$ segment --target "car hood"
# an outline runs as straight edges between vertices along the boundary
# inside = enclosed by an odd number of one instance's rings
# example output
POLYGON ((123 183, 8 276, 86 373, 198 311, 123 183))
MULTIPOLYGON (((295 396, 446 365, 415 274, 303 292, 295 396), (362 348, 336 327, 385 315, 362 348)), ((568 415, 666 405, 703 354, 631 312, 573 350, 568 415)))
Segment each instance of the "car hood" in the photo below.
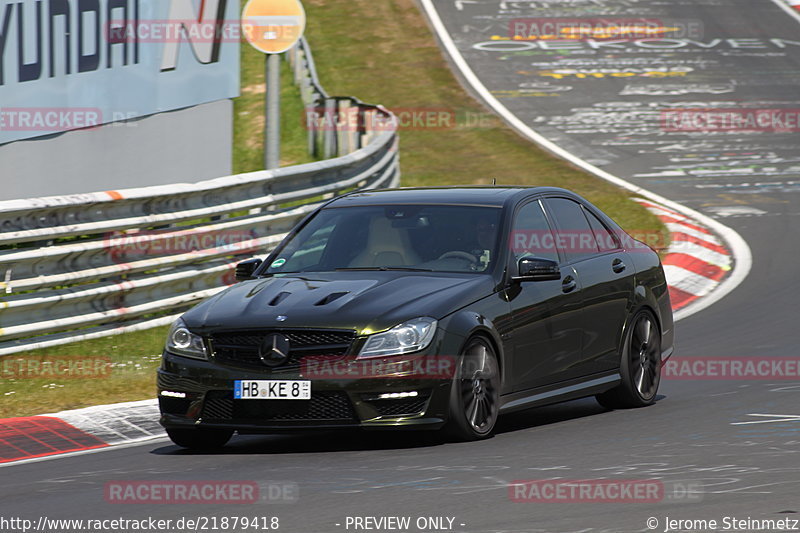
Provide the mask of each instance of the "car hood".
POLYGON ((311 327, 381 331, 414 317, 427 316, 439 319, 493 292, 494 282, 490 275, 383 271, 361 271, 277 276, 238 283, 190 310, 182 317, 189 327, 200 332, 235 329, 311 327))

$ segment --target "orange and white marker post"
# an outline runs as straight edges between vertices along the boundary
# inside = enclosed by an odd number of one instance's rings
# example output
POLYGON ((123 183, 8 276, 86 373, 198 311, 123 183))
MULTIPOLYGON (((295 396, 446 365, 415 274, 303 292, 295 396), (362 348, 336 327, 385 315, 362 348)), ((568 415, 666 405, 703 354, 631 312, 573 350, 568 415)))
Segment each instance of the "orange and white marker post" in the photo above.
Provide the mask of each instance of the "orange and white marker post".
POLYGON ((265 150, 265 169, 271 169, 280 167, 280 54, 292 48, 302 36, 306 25, 306 15, 300 0, 249 0, 242 13, 241 20, 242 32, 246 39, 253 47, 266 55, 265 150))

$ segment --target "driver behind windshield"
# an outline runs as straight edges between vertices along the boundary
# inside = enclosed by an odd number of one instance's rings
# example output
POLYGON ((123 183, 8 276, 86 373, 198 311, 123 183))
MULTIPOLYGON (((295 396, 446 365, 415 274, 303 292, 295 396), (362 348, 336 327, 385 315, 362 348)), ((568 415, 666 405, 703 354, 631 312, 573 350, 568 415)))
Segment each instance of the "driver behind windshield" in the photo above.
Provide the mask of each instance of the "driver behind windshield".
POLYGON ((414 206, 371 206, 323 209, 281 249, 268 269, 270 273, 329 271, 352 269, 410 268, 446 272, 484 272, 494 258, 497 236, 497 225, 500 209, 476 206, 418 205, 414 206))

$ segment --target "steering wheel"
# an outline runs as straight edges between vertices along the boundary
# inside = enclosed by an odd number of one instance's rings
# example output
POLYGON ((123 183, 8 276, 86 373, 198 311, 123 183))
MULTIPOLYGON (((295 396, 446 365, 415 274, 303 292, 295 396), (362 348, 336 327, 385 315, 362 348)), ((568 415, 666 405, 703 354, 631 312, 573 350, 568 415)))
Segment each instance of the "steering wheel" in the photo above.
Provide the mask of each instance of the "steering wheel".
POLYGON ((448 251, 441 255, 438 259, 439 261, 444 259, 451 258, 461 259, 469 262, 473 265, 477 265, 479 259, 472 254, 462 251, 448 251))

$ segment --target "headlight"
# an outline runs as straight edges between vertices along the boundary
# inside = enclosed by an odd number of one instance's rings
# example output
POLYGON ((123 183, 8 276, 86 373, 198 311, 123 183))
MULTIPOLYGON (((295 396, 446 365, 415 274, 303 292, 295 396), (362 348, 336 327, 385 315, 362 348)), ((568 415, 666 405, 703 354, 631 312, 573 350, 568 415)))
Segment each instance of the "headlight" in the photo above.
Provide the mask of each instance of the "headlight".
POLYGON ((166 344, 166 349, 171 353, 187 357, 198 359, 207 359, 207 352, 202 337, 191 332, 186 326, 182 319, 178 319, 172 325, 169 331, 166 344))
POLYGON ((432 342, 438 322, 433 318, 421 317, 406 322, 396 326, 385 332, 371 335, 359 353, 359 358, 401 354, 414 352, 424 349, 432 342))

